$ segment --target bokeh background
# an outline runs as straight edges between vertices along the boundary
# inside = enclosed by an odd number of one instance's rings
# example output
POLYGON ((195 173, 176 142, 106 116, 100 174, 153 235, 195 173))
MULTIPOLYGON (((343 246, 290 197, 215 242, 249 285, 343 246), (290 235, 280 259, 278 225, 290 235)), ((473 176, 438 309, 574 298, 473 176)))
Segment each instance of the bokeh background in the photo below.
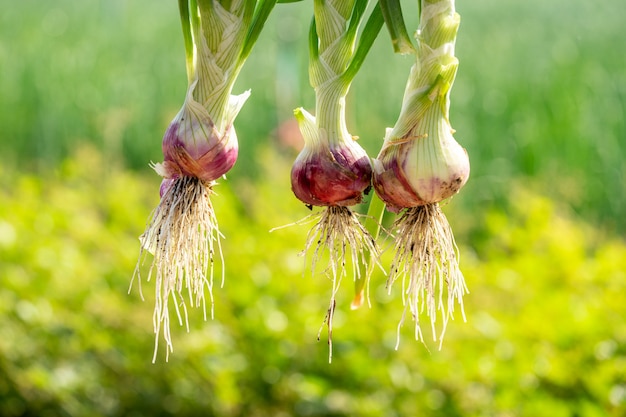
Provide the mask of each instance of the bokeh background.
MULTIPOLYGON (((459 317, 449 325, 442 350, 430 340, 424 345, 414 340, 412 324, 405 325, 396 351, 396 327, 403 310, 399 285, 388 294, 381 271, 371 279, 371 306, 351 312, 352 284, 345 280, 338 296, 332 364, 328 364, 327 339, 316 340, 330 294, 330 282, 322 273, 310 276, 299 253, 306 239, 307 226, 294 226, 270 233, 269 229, 299 220, 309 213, 290 193, 289 170, 301 141, 292 121, 293 107, 315 107, 307 76, 306 32, 312 11, 310 1, 276 7, 234 90, 252 89, 252 95, 236 121, 241 151, 240 161, 217 189, 214 205, 224 236, 226 284, 215 292, 215 320, 203 321, 200 309, 191 312, 191 330, 173 325, 174 352, 166 363, 163 349, 153 365, 152 317, 154 282, 143 282, 143 302, 136 285, 128 292, 139 249, 138 237, 158 199, 159 178, 147 165, 160 160, 160 137, 182 103, 186 85, 183 47, 176 2, 139 0, 38 1, 0 2, 0 416, 614 416, 626 415, 626 69, 626 35, 622 2, 460 0, 456 6, 463 19, 456 48, 461 64, 452 95, 451 121, 472 159, 472 175, 465 189, 444 208, 454 229, 461 254, 461 266, 471 293, 465 298, 466 323, 459 317)), ((348 101, 348 124, 372 157, 377 154, 386 127, 395 123, 411 58, 393 55, 387 33, 383 31, 354 83, 348 101)), ((406 1, 408 27, 416 27, 416 4, 406 1)))

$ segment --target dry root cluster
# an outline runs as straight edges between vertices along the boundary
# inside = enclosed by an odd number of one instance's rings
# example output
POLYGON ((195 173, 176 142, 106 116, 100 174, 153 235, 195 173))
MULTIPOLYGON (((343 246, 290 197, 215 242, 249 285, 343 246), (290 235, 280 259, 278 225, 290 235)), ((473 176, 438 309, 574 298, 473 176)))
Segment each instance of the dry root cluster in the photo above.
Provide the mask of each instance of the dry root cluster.
MULTIPOLYGON (((170 317, 169 312, 170 300, 175 309, 178 321, 189 329, 187 305, 194 307, 202 306, 206 320, 206 310, 205 287, 209 290, 211 305, 211 317, 213 317, 213 290, 214 258, 216 254, 223 261, 220 240, 222 238, 210 199, 213 183, 208 183, 192 177, 177 178, 163 196, 157 208, 153 211, 150 223, 140 238, 142 246, 135 274, 141 284, 139 272, 147 251, 154 255, 147 280, 154 276, 156 283, 156 295, 153 319, 155 342, 154 361, 156 357, 161 330, 166 343, 167 357, 173 350, 170 332, 170 317)), ((222 271, 222 284, 224 276, 222 271)))
POLYGON ((338 206, 330 206, 320 212, 312 215, 317 222, 308 233, 305 247, 301 254, 304 256, 312 250, 311 259, 311 272, 315 273, 317 262, 324 253, 328 253, 328 265, 324 271, 332 281, 332 291, 329 305, 318 339, 324 326, 328 326, 329 361, 332 361, 332 341, 333 319, 336 303, 336 295, 343 277, 347 276, 346 267, 346 260, 351 260, 353 272, 353 279, 363 279, 368 280, 371 269, 371 262, 378 262, 379 252, 375 241, 359 220, 358 215, 352 212, 348 207, 338 206), (366 277, 361 276, 361 265, 365 266, 364 270, 368 272, 366 277))
POLYGON ((415 322, 415 338, 424 342, 419 316, 425 312, 430 319, 434 342, 439 336, 440 348, 449 318, 453 318, 455 300, 459 305, 465 321, 462 297, 467 291, 463 276, 459 268, 458 251, 451 228, 440 206, 436 203, 407 209, 394 223, 395 239, 395 255, 392 263, 387 285, 390 290, 392 284, 400 277, 402 278, 404 310, 398 329, 398 343, 401 328, 404 322, 408 307, 415 322), (441 313, 442 325, 438 336, 436 328, 437 310, 441 313))

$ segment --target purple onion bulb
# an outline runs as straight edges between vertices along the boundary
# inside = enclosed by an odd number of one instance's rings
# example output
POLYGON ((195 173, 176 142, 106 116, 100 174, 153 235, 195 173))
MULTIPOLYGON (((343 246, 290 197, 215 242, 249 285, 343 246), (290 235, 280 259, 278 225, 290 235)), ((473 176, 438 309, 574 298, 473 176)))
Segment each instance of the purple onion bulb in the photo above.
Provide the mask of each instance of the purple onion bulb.
POLYGON ((371 186, 372 167, 369 158, 364 149, 351 137, 336 141, 330 142, 324 137, 325 131, 316 127, 314 117, 302 109, 297 109, 296 114, 305 142, 304 148, 298 156, 291 170, 291 178, 292 190, 297 198, 306 204, 317 206, 349 206, 362 202, 363 193, 368 191, 371 186))

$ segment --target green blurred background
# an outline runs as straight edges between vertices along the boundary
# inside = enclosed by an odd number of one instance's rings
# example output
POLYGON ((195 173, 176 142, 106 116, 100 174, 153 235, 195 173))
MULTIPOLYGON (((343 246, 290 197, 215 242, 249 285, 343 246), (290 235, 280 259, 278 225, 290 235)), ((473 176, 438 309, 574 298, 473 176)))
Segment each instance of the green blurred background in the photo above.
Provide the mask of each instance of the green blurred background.
MULTIPOLYGON (((310 1, 277 6, 234 91, 252 88, 252 95, 236 121, 242 156, 226 181, 221 181, 214 203, 225 239, 226 286, 216 290, 216 320, 203 322, 201 311, 191 311, 191 331, 173 326, 174 352, 166 364, 163 351, 152 365, 154 282, 143 282, 144 302, 136 287, 127 294, 139 249, 137 238, 158 201, 159 179, 147 164, 161 160, 159 140, 183 100, 186 84, 182 40, 176 2, 137 0, 36 1, 1 2, 0 17, 0 416, 156 416, 626 416, 626 175, 626 39, 622 2, 461 0, 456 6, 463 19, 456 50, 461 64, 452 96, 451 121, 472 159, 472 175, 466 188, 445 207, 461 252, 461 266, 471 293, 465 298, 466 324, 459 317, 449 325, 443 348, 414 341, 410 322, 403 328, 401 346, 395 351, 396 327, 403 310, 399 286, 387 294, 382 273, 376 273, 371 284, 371 307, 350 312, 351 282, 342 283, 335 320, 333 364, 328 364, 326 339, 315 340, 328 302, 330 283, 323 275, 303 274, 304 260, 299 256, 308 228, 296 226, 269 233, 269 229, 303 218, 309 211, 290 194, 289 173, 300 139, 293 129, 292 108, 314 108, 306 67, 306 32, 312 11, 310 1)), ((411 58, 392 55, 387 34, 383 31, 354 84, 348 102, 348 127, 373 157, 379 149, 385 128, 395 123, 411 58)), ((405 2, 409 27, 415 27, 415 3, 405 2)))

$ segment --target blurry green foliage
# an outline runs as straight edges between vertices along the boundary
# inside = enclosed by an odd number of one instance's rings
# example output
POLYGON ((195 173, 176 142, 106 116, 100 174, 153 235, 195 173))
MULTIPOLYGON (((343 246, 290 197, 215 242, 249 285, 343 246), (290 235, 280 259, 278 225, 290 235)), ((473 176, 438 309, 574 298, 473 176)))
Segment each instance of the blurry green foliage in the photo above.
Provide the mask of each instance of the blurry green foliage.
POLYGON ((626 409, 626 243, 602 236, 562 207, 519 186, 512 186, 504 211, 489 206, 475 214, 452 204, 445 207, 460 243, 461 265, 471 292, 466 298, 467 324, 459 317, 450 323, 442 351, 433 342, 424 346, 414 340, 410 321, 402 328, 400 350, 395 351, 396 327, 402 311, 400 287, 394 287, 388 296, 380 271, 372 278, 370 307, 350 312, 351 282, 342 283, 335 320, 333 364, 328 365, 325 333, 315 341, 329 298, 330 282, 323 274, 303 273, 304 263, 298 252, 303 247, 307 226, 292 226, 269 233, 270 228, 293 222, 309 213, 290 193, 287 175, 291 160, 265 148, 260 153, 262 182, 220 182, 214 204, 224 235, 226 286, 216 290, 216 320, 204 322, 200 310, 191 311, 191 332, 173 326, 174 352, 167 364, 162 351, 156 364, 152 364, 152 317, 154 282, 141 283, 145 301, 141 301, 137 284, 127 296, 143 226, 158 197, 158 178, 129 172, 104 161, 99 151, 83 148, 44 178, 0 168, 0 416, 81 416, 206 415, 229 416, 623 416, 626 409))
MULTIPOLYGON (((335 318, 334 362, 328 366, 325 333, 316 341, 329 297, 330 283, 322 274, 303 273, 304 261, 299 255, 308 227, 296 225, 269 233, 269 229, 303 219, 309 212, 290 195, 288 174, 300 136, 288 125, 293 107, 314 105, 307 74, 306 32, 310 16, 310 1, 277 6, 235 89, 254 92, 236 121, 242 156, 226 182, 219 183, 214 204, 225 236, 226 286, 216 290, 216 320, 204 323, 201 311, 191 311, 191 332, 174 328, 174 354, 151 365, 153 282, 142 283, 144 302, 137 285, 126 295, 139 250, 138 237, 158 199, 158 177, 148 169, 148 161, 159 161, 161 134, 181 104, 186 84, 183 49, 176 6, 171 2, 105 0, 44 2, 25 0, 0 9, 0 407, 0 416, 151 416, 155 415, 276 416, 621 416, 626 414, 626 244, 612 230, 626 231, 625 156, 626 55, 620 2, 545 1, 501 2, 494 0, 457 2, 462 21, 457 50, 461 65, 452 96, 451 121, 472 159, 472 176, 465 190, 445 207, 460 244, 461 265, 471 292, 466 298, 467 324, 459 316, 449 326, 442 351, 413 342, 411 323, 405 325, 399 350, 395 352, 396 326, 402 311, 399 285, 388 296, 382 272, 373 277, 370 308, 350 312, 351 282, 343 282, 335 318)), ((384 30, 353 86, 348 102, 349 127, 372 156, 376 155, 386 126, 394 125, 411 59, 393 55, 384 30)), ((415 27, 415 15, 405 12, 410 27, 415 27)))

